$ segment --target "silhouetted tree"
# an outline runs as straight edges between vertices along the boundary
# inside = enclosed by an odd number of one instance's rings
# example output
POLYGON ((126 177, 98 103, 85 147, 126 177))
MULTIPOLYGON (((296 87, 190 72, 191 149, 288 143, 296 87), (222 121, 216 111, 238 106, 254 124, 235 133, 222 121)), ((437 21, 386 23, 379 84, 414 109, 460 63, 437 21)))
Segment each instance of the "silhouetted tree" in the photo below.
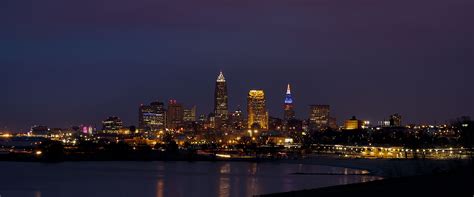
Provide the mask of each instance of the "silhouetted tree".
POLYGON ((82 152, 88 154, 92 153, 97 152, 98 148, 98 144, 91 141, 87 141, 81 140, 83 141, 79 141, 77 150, 80 152, 82 152))
POLYGON ((470 153, 471 159, 471 161, 474 157, 473 151, 474 139, 474 121, 472 121, 470 117, 466 116, 465 116, 458 118, 454 124, 457 128, 460 128, 461 134, 461 138, 460 140, 464 147, 468 149, 470 153))
POLYGON ((166 152, 169 154, 176 154, 178 151, 178 146, 177 144, 174 140, 172 141, 167 144, 166 145, 166 152))
POLYGON ((105 152, 106 156, 110 157, 110 159, 116 159, 120 160, 127 159, 127 156, 131 148, 130 147, 127 143, 121 141, 117 143, 111 143, 105 146, 105 152))
POLYGON ((133 125, 129 127, 130 133, 131 135, 132 133, 132 135, 136 133, 137 130, 135 126, 134 127, 133 125))
POLYGON ((64 156, 64 147, 62 143, 63 142, 55 141, 44 141, 39 147, 39 148, 42 153, 41 155, 42 159, 43 159, 48 162, 55 162, 62 161, 64 156))

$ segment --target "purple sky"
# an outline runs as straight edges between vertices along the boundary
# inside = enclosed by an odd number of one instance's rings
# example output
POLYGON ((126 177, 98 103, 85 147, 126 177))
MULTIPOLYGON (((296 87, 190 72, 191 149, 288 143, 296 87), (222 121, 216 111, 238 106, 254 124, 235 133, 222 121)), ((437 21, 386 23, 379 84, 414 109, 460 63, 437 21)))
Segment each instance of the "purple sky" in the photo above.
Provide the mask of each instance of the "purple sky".
POLYGON ((405 123, 428 123, 441 122, 463 115, 474 116, 474 67, 474 0, 212 0, 85 0, 77 1, 55 0, 2 0, 0 4, 0 128, 26 129, 33 124, 45 124, 52 127, 65 127, 81 124, 96 124, 109 115, 119 116, 128 124, 137 124, 137 106, 142 103, 173 98, 187 105, 198 105, 198 113, 208 113, 212 110, 214 85, 219 70, 223 70, 228 81, 231 109, 238 105, 246 106, 246 95, 249 89, 257 88, 266 90, 268 106, 271 115, 281 117, 286 83, 292 83, 298 118, 308 118, 308 104, 330 104, 333 115, 341 122, 353 115, 374 121, 381 120, 396 112, 403 115, 405 123))

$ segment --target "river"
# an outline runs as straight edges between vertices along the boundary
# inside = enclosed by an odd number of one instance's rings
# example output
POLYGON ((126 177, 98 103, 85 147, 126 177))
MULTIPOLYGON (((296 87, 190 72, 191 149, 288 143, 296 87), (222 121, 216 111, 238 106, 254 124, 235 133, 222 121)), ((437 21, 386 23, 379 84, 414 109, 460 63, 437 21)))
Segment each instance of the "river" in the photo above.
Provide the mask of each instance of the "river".
POLYGON ((220 196, 224 197, 237 196, 246 196, 324 187, 337 185, 371 181, 379 179, 379 177, 364 175, 349 175, 362 173, 362 170, 315 165, 276 163, 217 162, 85 162, 43 163, 0 162, 0 197, 47 197, 66 196, 70 197, 99 196, 151 196, 155 197, 170 196, 174 197, 187 196, 220 196))

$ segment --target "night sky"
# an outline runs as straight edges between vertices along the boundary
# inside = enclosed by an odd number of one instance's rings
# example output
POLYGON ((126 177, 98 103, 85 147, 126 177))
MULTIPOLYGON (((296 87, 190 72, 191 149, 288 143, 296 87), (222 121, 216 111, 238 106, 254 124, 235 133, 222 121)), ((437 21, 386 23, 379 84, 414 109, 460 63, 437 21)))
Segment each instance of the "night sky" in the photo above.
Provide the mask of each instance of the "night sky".
POLYGON ((200 113, 209 113, 213 107, 214 84, 219 71, 224 71, 228 83, 230 107, 233 111, 238 104, 245 110, 247 91, 254 88, 266 90, 269 115, 281 117, 286 83, 292 83, 298 118, 308 118, 308 104, 328 104, 339 123, 353 115, 374 121, 381 120, 396 112, 402 114, 404 123, 439 123, 463 115, 474 116, 474 67, 474 1, 470 0, 132 0, 85 0, 77 1, 55 0, 1 0, 0 5, 0 128, 24 130, 35 124, 43 124, 52 127, 68 127, 72 125, 89 124, 99 126, 100 121, 112 114, 121 117, 126 125, 137 124, 138 105, 156 100, 165 101, 173 97, 188 106, 196 104, 200 113))

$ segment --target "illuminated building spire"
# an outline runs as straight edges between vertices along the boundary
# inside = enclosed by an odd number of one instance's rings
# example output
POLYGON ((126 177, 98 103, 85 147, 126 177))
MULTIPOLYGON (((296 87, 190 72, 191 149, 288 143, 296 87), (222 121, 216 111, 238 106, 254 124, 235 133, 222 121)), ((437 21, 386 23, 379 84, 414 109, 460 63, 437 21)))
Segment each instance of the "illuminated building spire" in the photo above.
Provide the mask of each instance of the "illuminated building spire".
POLYGON ((293 103, 293 99, 291 93, 291 89, 290 84, 288 84, 286 93, 285 98, 285 104, 291 104, 293 103))
POLYGON ((214 110, 215 116, 221 118, 221 120, 225 120, 224 121, 228 119, 228 97, 226 81, 224 75, 222 71, 221 70, 217 78, 217 80, 215 85, 214 104, 214 110))
POLYGON ((292 96, 291 91, 291 87, 289 83, 287 86, 287 90, 285 95, 284 106, 284 119, 287 123, 290 120, 295 118, 295 114, 293 102, 294 102, 292 96))
POLYGON ((225 79, 225 78, 222 71, 220 71, 220 73, 217 79, 217 82, 226 82, 225 79))

